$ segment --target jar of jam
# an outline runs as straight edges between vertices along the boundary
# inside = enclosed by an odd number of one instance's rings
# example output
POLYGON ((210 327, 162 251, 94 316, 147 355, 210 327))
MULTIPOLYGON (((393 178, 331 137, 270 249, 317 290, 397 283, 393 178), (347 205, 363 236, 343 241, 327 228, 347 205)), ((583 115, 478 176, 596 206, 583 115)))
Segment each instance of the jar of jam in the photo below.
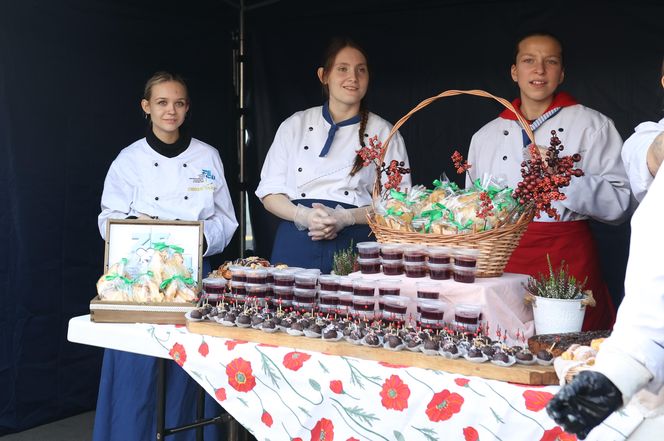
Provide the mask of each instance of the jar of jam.
POLYGON ((375 274, 380 273, 381 263, 380 258, 358 258, 358 262, 360 269, 361 273, 366 274, 375 274))
POLYGON ((470 332, 475 332, 479 326, 481 318, 481 305, 465 304, 457 304, 454 309, 454 326, 464 328, 470 332))
POLYGON ((245 285, 246 295, 249 297, 261 298, 265 298, 267 293, 268 288, 266 284, 260 284, 246 283, 245 285))
POLYGON ((371 320, 375 319, 375 298, 371 297, 367 297, 354 295, 353 298, 353 303, 351 311, 351 315, 357 318, 371 320))
POLYGON ((245 282, 246 280, 245 271, 247 268, 243 266, 239 265, 230 265, 229 269, 231 273, 231 280, 237 282, 245 282))
POLYGON ((400 275, 404 273, 404 265, 402 259, 396 260, 388 260, 382 259, 382 268, 383 274, 392 276, 393 275, 400 275))
POLYGON ((378 259, 380 256, 380 244, 377 242, 372 242, 369 241, 357 243, 356 247, 358 251, 359 257, 363 259, 378 259))
POLYGON ((319 293, 319 308, 321 312, 328 313, 333 313, 337 312, 337 308, 339 304, 339 298, 338 291, 324 291, 320 290, 319 293))
POLYGON ((395 322, 404 323, 407 319, 407 311, 410 300, 408 297, 394 296, 383 296, 379 299, 383 306, 382 311, 382 320, 388 322, 395 322))
POLYGON ((454 280, 458 282, 465 283, 475 283, 475 278, 477 267, 459 266, 455 263, 453 266, 454 280))
POLYGON ((266 284, 267 282, 268 271, 266 269, 258 268, 245 268, 245 282, 252 284, 266 284))
POLYGON ((244 300, 246 296, 246 286, 245 288, 246 283, 244 282, 235 281, 231 281, 231 298, 232 298, 236 300, 244 300))
POLYGON ((441 264, 431 263, 430 260, 428 264, 429 274, 430 278, 434 280, 447 280, 451 278, 453 271, 452 264, 441 264))
POLYGON ((359 279, 359 277, 341 276, 339 276, 339 284, 338 291, 341 293, 351 293, 352 295, 353 290, 353 286, 354 280, 359 279))
POLYGON ((439 300, 427 299, 417 299, 417 318, 418 326, 431 329, 442 329, 445 325, 445 319, 444 321, 445 314, 449 307, 448 303, 439 300))
POLYGON ((440 293, 442 287, 440 283, 436 282, 417 282, 416 284, 417 298, 422 299, 439 299, 440 293))
POLYGON ((403 259, 405 263, 414 262, 425 262, 426 260, 427 253, 425 248, 421 246, 417 245, 410 245, 403 248, 403 259))
POLYGON ((399 244, 382 244, 380 249, 380 253, 383 260, 403 260, 403 246, 399 244))
POLYGON ((338 298, 338 306, 337 306, 339 314, 350 314, 352 309, 353 301, 353 294, 343 293, 340 292, 338 298))
POLYGON ((455 250, 453 255, 454 259, 454 263, 456 266, 465 267, 475 268, 477 265, 477 260, 480 255, 480 250, 464 248, 455 250))
POLYGON ((292 305, 294 288, 291 286, 279 286, 275 285, 272 289, 273 293, 273 301, 277 306, 281 305, 283 307, 289 307, 292 305))
POLYGON ((339 288, 339 277, 335 275, 327 274, 318 276, 318 282, 320 286, 321 291, 337 291, 339 288))
POLYGON ((401 291, 402 281, 399 279, 383 279, 377 281, 378 294, 381 296, 390 295, 395 296, 399 296, 401 291))
POLYGON ((295 288, 304 289, 315 289, 317 284, 318 278, 318 273, 309 270, 300 271, 294 274, 294 278, 295 288))
POLYGON ((292 287, 294 284, 295 270, 288 268, 283 269, 278 269, 272 272, 275 286, 288 286, 292 287))
POLYGON ((357 296, 368 297, 374 297, 375 293, 375 289, 376 283, 374 280, 366 279, 359 279, 353 282, 353 295, 357 296))
POLYGON ((422 278, 426 277, 427 273, 427 267, 425 261, 417 262, 412 262, 404 261, 404 269, 406 277, 411 278, 422 278))
POLYGON ((452 248, 448 247, 427 247, 428 257, 428 262, 435 264, 451 264, 452 248))

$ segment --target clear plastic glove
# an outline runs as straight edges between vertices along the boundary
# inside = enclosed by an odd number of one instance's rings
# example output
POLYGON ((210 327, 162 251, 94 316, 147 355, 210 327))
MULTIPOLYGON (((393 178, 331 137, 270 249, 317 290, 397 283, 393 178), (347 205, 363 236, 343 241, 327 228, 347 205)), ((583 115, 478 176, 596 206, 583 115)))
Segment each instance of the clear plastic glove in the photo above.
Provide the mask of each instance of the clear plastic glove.
POLYGON ((342 207, 339 205, 334 209, 320 205, 322 208, 326 210, 328 216, 321 219, 322 228, 314 230, 315 231, 310 230, 309 235, 314 240, 330 240, 335 238, 342 229, 355 224, 355 219, 351 211, 342 207))
POLYGON ((548 404, 547 409, 548 415, 567 432, 576 434, 579 439, 585 439, 591 430, 602 422, 613 412, 623 405, 622 393, 605 375, 594 371, 583 371, 574 378, 572 382, 562 387, 548 404))
POLYGON ((311 208, 298 204, 293 221, 297 229, 301 231, 308 229, 309 230, 319 230, 323 228, 322 219, 329 217, 324 205, 314 203, 311 208))

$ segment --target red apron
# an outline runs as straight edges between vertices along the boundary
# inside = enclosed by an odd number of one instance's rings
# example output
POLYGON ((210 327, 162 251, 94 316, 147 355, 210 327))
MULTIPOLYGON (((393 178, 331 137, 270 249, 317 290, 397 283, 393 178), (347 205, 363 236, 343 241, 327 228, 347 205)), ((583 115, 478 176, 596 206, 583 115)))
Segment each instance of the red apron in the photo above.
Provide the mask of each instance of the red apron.
POLYGON ((547 252, 550 257, 554 270, 559 268, 561 260, 565 260, 571 274, 582 281, 587 275, 588 279, 585 288, 591 290, 597 303, 596 307, 587 307, 582 330, 598 330, 611 329, 615 320, 615 309, 612 303, 607 287, 602 278, 595 242, 587 221, 568 221, 566 222, 531 222, 505 268, 505 272, 526 274, 536 277, 539 273, 548 274, 547 252))

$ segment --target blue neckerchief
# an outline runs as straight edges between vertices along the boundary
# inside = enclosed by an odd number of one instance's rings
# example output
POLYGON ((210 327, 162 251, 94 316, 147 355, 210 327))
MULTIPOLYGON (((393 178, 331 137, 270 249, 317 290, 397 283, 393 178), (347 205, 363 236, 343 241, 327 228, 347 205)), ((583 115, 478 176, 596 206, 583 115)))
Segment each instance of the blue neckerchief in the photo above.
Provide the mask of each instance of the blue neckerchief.
MULTIPOLYGON (((546 121, 550 118, 556 115, 563 107, 555 107, 542 115, 530 124, 530 127, 533 132, 539 127, 546 121)), ((526 132, 522 127, 523 146, 524 148, 529 146, 531 143, 530 139, 526 133, 526 132)))
POLYGON ((331 126, 328 132, 328 135, 322 150, 319 155, 319 157, 326 157, 329 151, 335 135, 338 128, 359 123, 360 121, 360 116, 359 114, 351 118, 341 122, 337 123, 334 122, 329 112, 329 102, 325 102, 323 105, 322 112, 324 118, 331 126))

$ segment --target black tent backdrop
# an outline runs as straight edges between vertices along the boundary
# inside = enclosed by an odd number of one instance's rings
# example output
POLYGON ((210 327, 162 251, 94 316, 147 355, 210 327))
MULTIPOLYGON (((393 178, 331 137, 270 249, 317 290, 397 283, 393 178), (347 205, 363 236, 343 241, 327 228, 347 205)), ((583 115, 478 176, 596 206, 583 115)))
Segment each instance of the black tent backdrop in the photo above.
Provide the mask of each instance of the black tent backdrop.
MULTIPOLYGON (((56 2, 3 2, 0 17, 0 183, 6 191, 0 192, 0 238, 3 250, 0 269, 0 435, 71 415, 94 407, 101 351, 66 342, 67 319, 85 313, 103 262, 103 245, 95 224, 105 172, 120 149, 143 135, 145 128, 138 104, 143 82, 155 70, 168 69, 182 73, 188 81, 193 105, 188 123, 195 136, 219 148, 233 195, 238 193, 235 123, 237 116, 231 77, 232 32, 237 28, 237 10, 223 2, 206 0, 145 2, 97 0, 63 0, 56 2)), ((624 138, 639 121, 659 119, 661 112, 660 66, 664 37, 660 21, 664 9, 658 1, 634 1, 627 3, 558 1, 543 5, 520 1, 410 1, 388 0, 319 2, 286 0, 254 9, 247 15, 248 117, 247 173, 257 254, 269 256, 274 219, 265 213, 253 194, 264 157, 279 123, 295 111, 320 104, 322 97, 314 72, 328 37, 341 34, 353 36, 367 48, 371 65, 370 109, 393 122, 421 100, 449 88, 481 88, 511 99, 516 92, 508 74, 514 39, 526 29, 548 29, 558 33, 565 42, 567 77, 564 88, 584 103, 612 117, 624 138)), ((497 103, 472 97, 454 97, 435 104, 414 116, 402 129, 410 155, 415 182, 427 184, 444 172, 453 175, 449 155, 455 148, 465 152, 470 135, 499 111, 497 103)), ((620 293, 627 245, 627 226, 611 227, 597 227, 607 261, 607 271, 614 293, 620 293)), ((238 256, 238 246, 233 243, 219 260, 238 256)))

